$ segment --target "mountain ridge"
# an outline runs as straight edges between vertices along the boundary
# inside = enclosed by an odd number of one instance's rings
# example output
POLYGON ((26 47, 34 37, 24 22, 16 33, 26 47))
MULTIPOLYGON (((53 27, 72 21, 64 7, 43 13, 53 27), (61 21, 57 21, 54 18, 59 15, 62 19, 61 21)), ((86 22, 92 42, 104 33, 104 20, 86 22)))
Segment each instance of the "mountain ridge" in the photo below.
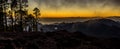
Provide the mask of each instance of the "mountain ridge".
POLYGON ((45 28, 43 29, 45 32, 49 32, 49 31, 51 32, 56 31, 65 30, 69 32, 81 32, 86 35, 90 36, 103 37, 108 37, 112 38, 113 37, 117 38, 120 37, 120 30, 119 32, 120 28, 120 22, 117 22, 113 20, 109 19, 101 18, 103 19, 94 19, 83 22, 69 23, 63 23, 51 25, 54 27, 46 27, 48 26, 52 26, 50 25, 46 25, 42 28, 45 28), (46 30, 50 30, 48 31, 46 30))

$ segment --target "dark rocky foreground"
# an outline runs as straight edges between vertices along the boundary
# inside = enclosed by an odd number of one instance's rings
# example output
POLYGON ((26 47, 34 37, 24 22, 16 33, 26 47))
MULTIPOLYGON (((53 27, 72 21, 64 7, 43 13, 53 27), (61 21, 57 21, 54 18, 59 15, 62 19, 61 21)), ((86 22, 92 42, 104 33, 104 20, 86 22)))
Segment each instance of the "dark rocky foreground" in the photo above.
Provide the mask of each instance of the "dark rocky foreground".
POLYGON ((110 38, 97 38, 83 35, 81 32, 78 32, 70 33, 66 31, 58 31, 56 32, 52 32, 42 33, 38 32, 37 34, 37 32, 25 33, 27 32, 23 33, 9 33, 11 32, 7 33, 0 33, 0 49, 120 49, 120 39, 110 38))

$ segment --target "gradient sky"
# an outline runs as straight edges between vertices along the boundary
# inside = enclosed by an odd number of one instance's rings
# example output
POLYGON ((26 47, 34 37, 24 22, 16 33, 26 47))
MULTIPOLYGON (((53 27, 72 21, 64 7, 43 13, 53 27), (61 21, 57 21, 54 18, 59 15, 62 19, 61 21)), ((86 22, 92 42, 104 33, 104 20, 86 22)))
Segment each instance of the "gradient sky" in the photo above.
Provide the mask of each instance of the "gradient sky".
POLYGON ((29 9, 31 12, 33 8, 34 10, 34 7, 38 7, 41 11, 41 15, 43 15, 40 17, 92 17, 99 16, 103 17, 112 16, 120 16, 120 0, 29 0, 29 9))

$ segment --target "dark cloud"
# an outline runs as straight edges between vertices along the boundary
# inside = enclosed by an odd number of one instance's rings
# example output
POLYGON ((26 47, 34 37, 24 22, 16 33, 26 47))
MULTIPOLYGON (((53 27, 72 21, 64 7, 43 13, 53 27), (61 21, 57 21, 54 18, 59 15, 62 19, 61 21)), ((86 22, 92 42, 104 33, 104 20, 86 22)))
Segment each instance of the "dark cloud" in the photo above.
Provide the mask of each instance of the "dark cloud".
POLYGON ((63 6, 66 7, 71 7, 75 5, 82 6, 86 6, 87 1, 83 0, 38 0, 40 1, 37 0, 36 2, 41 5, 43 4, 47 6, 47 7, 54 8, 59 8, 63 6))
POLYGON ((50 8, 61 8, 62 6, 66 7, 70 7, 74 6, 78 5, 77 6, 82 8, 83 6, 83 8, 86 7, 90 6, 88 7, 96 5, 101 4, 102 7, 109 6, 119 6, 120 4, 120 0, 34 0, 40 5, 42 5, 43 4, 50 8))
POLYGON ((120 0, 111 0, 112 3, 117 6, 120 6, 120 0))

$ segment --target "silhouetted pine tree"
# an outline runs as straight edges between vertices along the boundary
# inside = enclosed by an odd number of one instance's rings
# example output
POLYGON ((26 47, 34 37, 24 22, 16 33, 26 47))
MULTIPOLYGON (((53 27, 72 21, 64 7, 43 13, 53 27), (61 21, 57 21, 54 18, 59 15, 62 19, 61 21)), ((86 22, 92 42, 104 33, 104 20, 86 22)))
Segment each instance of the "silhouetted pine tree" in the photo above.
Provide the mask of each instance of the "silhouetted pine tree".
POLYGON ((4 15, 5 27, 5 31, 7 31, 7 26, 8 28, 7 23, 7 14, 8 4, 8 0, 4 0, 3 5, 3 10, 4 8, 3 12, 6 13, 4 15))
MULTIPOLYGON (((36 20, 32 14, 29 14, 26 18, 25 16, 24 22, 25 20, 24 26, 30 27, 28 28, 30 33, 32 30, 33 32, 34 27, 33 27, 35 23, 35 19, 36 20)), ((26 30, 27 30, 27 29, 26 28, 26 30)))
POLYGON ((3 0, 0 0, 0 30, 1 32, 4 28, 3 21, 3 10, 2 6, 3 0))
POLYGON ((20 19, 20 31, 23 31, 23 15, 25 15, 25 11, 27 14, 27 10, 26 9, 24 9, 28 7, 27 2, 28 4, 28 0, 19 0, 19 7, 20 19))
POLYGON ((9 28, 11 29, 8 31, 14 31, 14 21, 13 17, 12 13, 13 15, 12 11, 7 12, 9 13, 9 18, 11 21, 9 22, 10 24, 9 28))
POLYGON ((18 25, 15 27, 16 29, 19 28, 18 30, 22 32, 23 30, 23 21, 25 14, 27 17, 28 13, 27 15, 27 10, 28 4, 27 6, 28 0, 10 0, 12 1, 11 6, 12 11, 14 11, 15 17, 15 25, 18 25))
POLYGON ((36 21, 35 27, 36 29, 34 30, 38 31, 37 27, 38 19, 39 14, 40 16, 40 11, 36 6, 36 9, 35 7, 33 11, 35 12, 32 14, 35 14, 35 19, 36 17, 35 23, 36 21))
POLYGON ((6 31, 7 29, 7 14, 6 16, 7 12, 6 11, 8 7, 7 4, 8 6, 7 1, 9 0, 0 0, 0 27, 2 32, 3 30, 6 31))

